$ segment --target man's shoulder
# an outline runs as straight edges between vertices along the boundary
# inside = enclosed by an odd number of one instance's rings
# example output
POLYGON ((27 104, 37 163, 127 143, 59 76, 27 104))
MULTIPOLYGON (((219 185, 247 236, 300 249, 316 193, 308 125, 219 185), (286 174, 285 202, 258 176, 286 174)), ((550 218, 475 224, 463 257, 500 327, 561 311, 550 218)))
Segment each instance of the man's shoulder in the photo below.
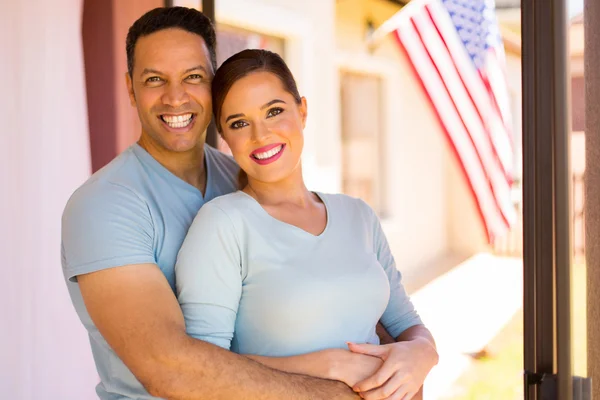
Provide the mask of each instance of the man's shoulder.
POLYGON ((209 145, 205 145, 206 152, 209 156, 209 162, 211 162, 217 171, 223 175, 224 175, 225 179, 229 179, 233 178, 235 182, 237 175, 239 171, 239 167, 234 158, 231 156, 220 151, 209 145))
POLYGON ((238 167, 237 164, 232 156, 221 151, 211 146, 212 145, 205 144, 205 149, 214 159, 214 161, 225 163, 233 166, 238 167))
POLYGON ((138 202, 143 203, 137 189, 142 174, 139 162, 130 147, 102 168, 96 172, 72 194, 67 204, 65 211, 75 208, 79 209, 84 208, 91 210, 124 202, 138 202))

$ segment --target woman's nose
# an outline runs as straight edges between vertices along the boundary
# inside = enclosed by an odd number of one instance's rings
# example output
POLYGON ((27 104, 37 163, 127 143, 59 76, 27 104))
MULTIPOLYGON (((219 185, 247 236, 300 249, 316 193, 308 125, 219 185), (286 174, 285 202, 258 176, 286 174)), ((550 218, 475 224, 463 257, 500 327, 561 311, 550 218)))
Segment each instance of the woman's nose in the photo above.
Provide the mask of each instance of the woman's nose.
POLYGON ((258 122, 253 124, 252 135, 252 140, 256 142, 259 142, 263 140, 270 135, 270 131, 268 127, 263 123, 262 122, 258 122))

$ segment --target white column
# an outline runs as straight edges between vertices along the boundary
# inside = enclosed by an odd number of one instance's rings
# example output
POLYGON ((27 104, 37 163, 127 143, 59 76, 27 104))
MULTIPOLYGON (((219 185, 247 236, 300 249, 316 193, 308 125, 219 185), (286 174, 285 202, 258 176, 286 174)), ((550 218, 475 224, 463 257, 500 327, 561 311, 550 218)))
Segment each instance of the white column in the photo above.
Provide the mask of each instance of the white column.
POLYGON ((63 208, 72 191, 90 175, 90 158, 81 35, 82 0, 41 0, 7 1, 0 6, 0 223, 0 254, 2 277, 0 284, 0 393, 2 398, 23 400, 52 399, 96 399, 94 388, 98 380, 92 359, 88 338, 72 307, 63 278, 60 260, 60 221, 63 208))

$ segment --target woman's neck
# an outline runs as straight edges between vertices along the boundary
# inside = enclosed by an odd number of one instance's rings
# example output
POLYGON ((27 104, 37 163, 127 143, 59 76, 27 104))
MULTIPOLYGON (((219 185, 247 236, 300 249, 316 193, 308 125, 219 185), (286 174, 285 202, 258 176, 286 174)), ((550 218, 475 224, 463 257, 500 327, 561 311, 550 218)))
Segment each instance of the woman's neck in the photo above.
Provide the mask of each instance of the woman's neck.
POLYGON ((243 191, 256 199, 262 206, 274 206, 284 204, 293 204, 297 206, 304 207, 308 206, 314 200, 314 196, 305 186, 302 175, 301 167, 299 166, 290 176, 280 181, 267 183, 261 182, 249 177, 248 184, 243 191))

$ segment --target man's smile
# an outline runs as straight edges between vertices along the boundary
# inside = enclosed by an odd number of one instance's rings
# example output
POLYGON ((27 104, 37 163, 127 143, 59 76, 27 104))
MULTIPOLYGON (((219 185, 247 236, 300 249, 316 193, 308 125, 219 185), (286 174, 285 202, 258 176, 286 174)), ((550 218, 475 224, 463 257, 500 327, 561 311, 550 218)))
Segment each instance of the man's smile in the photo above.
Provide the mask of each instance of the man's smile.
POLYGON ((179 131, 184 130, 184 131, 191 127, 196 117, 196 114, 190 113, 187 113, 178 115, 168 114, 163 114, 158 117, 170 130, 175 130, 179 131))

